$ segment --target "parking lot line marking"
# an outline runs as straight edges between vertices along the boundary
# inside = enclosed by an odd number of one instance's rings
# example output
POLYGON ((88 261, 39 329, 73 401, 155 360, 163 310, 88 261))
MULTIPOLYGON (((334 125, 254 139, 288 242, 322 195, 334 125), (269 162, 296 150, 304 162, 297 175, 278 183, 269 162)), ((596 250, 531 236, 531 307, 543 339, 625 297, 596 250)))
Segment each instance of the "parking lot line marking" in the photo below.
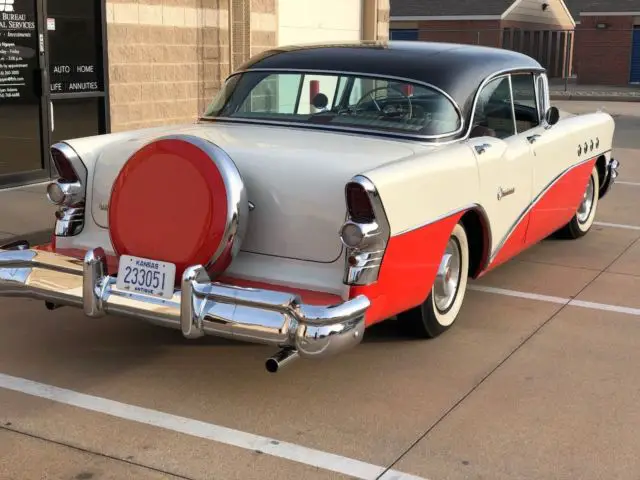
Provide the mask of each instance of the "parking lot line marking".
MULTIPOLYGON (((22 393, 95 412, 184 434, 233 446, 244 449, 261 453, 361 479, 374 480, 384 472, 386 468, 350 458, 237 430, 163 412, 127 404, 104 398, 86 394, 0 373, 0 388, 22 393)), ((427 480, 420 477, 393 470, 386 473, 395 480, 427 480)))
POLYGON ((606 227, 617 228, 633 230, 637 230, 640 231, 640 226, 621 224, 602 222, 594 222, 594 225, 602 226, 606 227))
POLYGON ((489 293, 526 299, 534 300, 563 305, 586 308, 596 310, 607 311, 626 314, 636 316, 640 316, 640 308, 627 307, 594 302, 578 300, 570 298, 565 298, 532 293, 505 289, 479 285, 469 285, 468 289, 480 292, 489 293))
POLYGON ((616 180, 616 184, 631 186, 640 186, 640 183, 635 182, 631 182, 619 181, 616 180))

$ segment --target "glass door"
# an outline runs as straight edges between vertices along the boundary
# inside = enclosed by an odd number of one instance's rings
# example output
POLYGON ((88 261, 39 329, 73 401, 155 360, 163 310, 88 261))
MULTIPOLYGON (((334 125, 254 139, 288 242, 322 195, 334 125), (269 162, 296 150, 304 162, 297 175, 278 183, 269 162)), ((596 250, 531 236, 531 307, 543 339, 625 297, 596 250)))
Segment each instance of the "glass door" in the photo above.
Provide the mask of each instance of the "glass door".
POLYGON ((104 18, 104 0, 47 0, 47 48, 49 83, 49 105, 52 121, 49 142, 52 144, 62 140, 105 133, 109 132, 108 96, 105 78, 106 64, 106 48, 104 18))
POLYGON ((46 139, 48 132, 47 105, 43 95, 45 55, 42 31, 42 0, 1 0, 0 5, 0 188, 15 185, 30 183, 50 177, 50 165, 47 154, 46 139))

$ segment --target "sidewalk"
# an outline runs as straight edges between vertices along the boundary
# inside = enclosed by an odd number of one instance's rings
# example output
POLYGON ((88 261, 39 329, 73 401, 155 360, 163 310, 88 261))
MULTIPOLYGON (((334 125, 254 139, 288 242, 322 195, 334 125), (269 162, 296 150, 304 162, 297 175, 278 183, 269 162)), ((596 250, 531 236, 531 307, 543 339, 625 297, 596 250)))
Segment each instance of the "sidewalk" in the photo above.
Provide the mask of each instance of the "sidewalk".
POLYGON ((640 102, 640 85, 636 86, 631 85, 627 86, 586 85, 576 84, 572 79, 565 89, 565 81, 553 80, 550 85, 550 92, 552 100, 571 100, 594 101, 634 102, 640 102))
POLYGON ((17 240, 25 239, 34 244, 49 243, 54 225, 56 207, 49 202, 45 193, 47 182, 23 187, 0 190, 0 244, 5 244, 17 240))

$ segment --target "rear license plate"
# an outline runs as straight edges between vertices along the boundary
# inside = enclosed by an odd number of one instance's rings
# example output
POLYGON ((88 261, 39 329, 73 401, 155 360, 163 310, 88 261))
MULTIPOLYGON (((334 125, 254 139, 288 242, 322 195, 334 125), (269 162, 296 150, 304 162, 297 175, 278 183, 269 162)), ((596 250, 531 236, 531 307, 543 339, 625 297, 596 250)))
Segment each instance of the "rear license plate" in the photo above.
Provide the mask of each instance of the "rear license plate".
POLYGON ((171 263, 131 256, 124 255, 120 257, 119 264, 118 275, 116 285, 121 290, 169 299, 173 297, 176 271, 176 266, 171 263))

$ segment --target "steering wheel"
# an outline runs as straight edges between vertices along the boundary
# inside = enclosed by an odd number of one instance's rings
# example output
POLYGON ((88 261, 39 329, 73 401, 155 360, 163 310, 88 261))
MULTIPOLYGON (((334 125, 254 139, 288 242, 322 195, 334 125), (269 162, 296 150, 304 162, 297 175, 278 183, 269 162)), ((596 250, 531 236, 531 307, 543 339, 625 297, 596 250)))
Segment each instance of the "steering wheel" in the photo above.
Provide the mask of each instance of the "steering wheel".
POLYGON ((388 112, 384 112, 378 103, 373 95, 376 91, 385 89, 383 90, 393 89, 399 92, 403 97, 407 99, 409 107, 409 110, 407 118, 412 118, 413 114, 413 107, 412 102, 410 97, 404 93, 401 89, 396 86, 386 86, 382 87, 377 87, 366 92, 356 103, 354 110, 355 114, 358 110, 360 105, 366 98, 370 96, 375 106, 380 113, 384 116, 391 116, 388 112))

